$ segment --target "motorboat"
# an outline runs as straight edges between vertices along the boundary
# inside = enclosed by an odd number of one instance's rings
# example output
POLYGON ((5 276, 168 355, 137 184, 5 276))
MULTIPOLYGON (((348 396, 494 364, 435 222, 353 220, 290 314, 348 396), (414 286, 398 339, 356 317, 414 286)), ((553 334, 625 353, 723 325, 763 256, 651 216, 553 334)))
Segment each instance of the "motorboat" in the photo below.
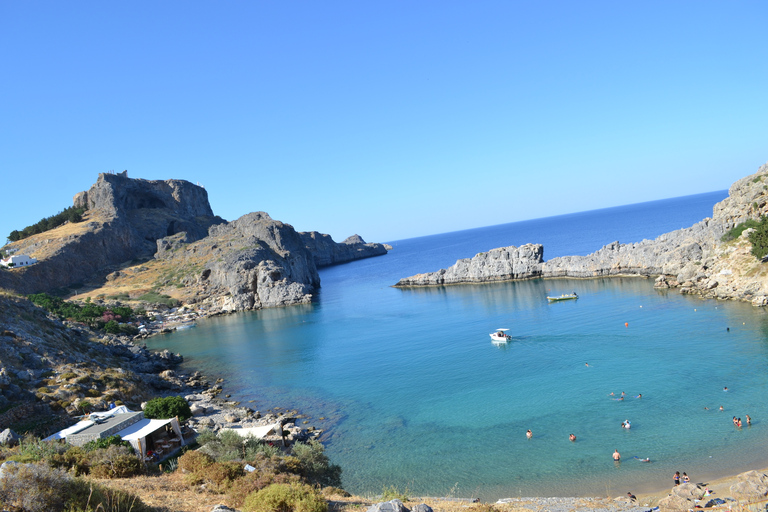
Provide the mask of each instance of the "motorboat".
POLYGON ((501 328, 496 330, 496 332, 490 334, 493 343, 503 343, 509 341, 511 338, 511 336, 505 333, 510 329, 505 328, 501 328))
POLYGON ((579 298, 577 294, 574 292, 570 294, 563 294, 559 296, 553 297, 547 296, 548 301, 552 302, 577 299, 579 298))

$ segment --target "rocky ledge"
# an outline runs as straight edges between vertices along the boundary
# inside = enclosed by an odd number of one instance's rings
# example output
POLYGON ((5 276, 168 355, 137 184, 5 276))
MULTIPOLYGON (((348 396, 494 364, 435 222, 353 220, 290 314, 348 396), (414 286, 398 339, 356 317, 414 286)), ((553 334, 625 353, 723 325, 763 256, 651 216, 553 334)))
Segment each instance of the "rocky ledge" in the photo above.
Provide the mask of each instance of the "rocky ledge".
POLYGON ((681 293, 698 294, 706 297, 743 300, 758 306, 768 305, 768 266, 750 254, 749 229, 737 240, 726 242, 721 241, 722 235, 741 222, 768 214, 768 163, 759 168, 757 172, 738 181, 731 186, 728 198, 713 206, 713 218, 708 218, 690 227, 664 234, 655 239, 627 244, 614 242, 587 256, 566 256, 544 261, 542 244, 530 244, 495 249, 459 261, 450 268, 403 278, 394 286, 401 287, 436 286, 451 284, 468 284, 538 278, 588 278, 612 276, 632 276, 657 277, 656 286, 660 288, 679 288, 681 293))

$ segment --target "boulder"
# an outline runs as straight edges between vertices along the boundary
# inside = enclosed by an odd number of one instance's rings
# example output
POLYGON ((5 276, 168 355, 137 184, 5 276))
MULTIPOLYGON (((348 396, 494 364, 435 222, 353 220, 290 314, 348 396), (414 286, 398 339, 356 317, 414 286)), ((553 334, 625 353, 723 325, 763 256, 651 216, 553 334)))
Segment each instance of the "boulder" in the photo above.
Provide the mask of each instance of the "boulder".
POLYGON ((672 493, 677 496, 687 499, 701 499, 706 491, 697 485, 692 483, 684 483, 674 487, 672 490, 672 493))
POLYGON ((387 502, 383 502, 377 503, 371 506, 367 510, 367 512, 410 512, 408 508, 404 506, 402 502, 398 499, 394 499, 387 502))
POLYGON ((765 474, 758 471, 749 471, 738 475, 738 482, 730 487, 730 491, 734 494, 743 497, 756 497, 768 495, 768 475, 765 474))
POLYGON ((0 435, 0 445, 15 446, 19 441, 21 439, 19 435, 9 428, 6 428, 0 435))
POLYGON ((412 508, 412 512, 433 512, 433 509, 429 506, 423 503, 421 503, 412 508))
POLYGON ((676 495, 672 494, 660 500, 658 504, 660 511, 665 512, 681 511, 686 511, 695 507, 695 503, 692 501, 676 495))

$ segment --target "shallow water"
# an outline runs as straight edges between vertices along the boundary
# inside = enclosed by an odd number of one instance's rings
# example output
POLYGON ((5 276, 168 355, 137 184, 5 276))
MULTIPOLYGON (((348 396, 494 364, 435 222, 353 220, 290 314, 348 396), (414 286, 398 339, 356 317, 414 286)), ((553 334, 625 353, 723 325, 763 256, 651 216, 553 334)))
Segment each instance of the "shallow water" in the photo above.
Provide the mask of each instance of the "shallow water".
MULTIPOLYGON (((669 487, 674 470, 687 471, 695 481, 763 464, 768 406, 768 319, 763 311, 745 304, 710 301, 652 289, 653 281, 640 278, 549 280, 405 290, 390 288, 400 277, 435 269, 489 248, 545 239, 545 254, 586 253, 616 239, 611 223, 621 218, 633 234, 648 238, 694 222, 665 213, 653 232, 646 224, 633 221, 661 208, 658 204, 600 211, 397 242, 389 255, 322 270, 322 288, 318 303, 203 320, 195 328, 151 340, 149 348, 167 348, 185 354, 186 365, 226 378, 226 393, 261 411, 274 406, 297 408, 311 417, 310 424, 324 429, 329 456, 344 468, 344 488, 359 494, 374 494, 391 484, 421 495, 475 496, 485 499, 526 495, 580 496, 669 487), (500 347, 491 343, 488 334, 499 327, 510 327, 513 341, 500 347), (578 291, 579 300, 548 304, 545 296, 578 291), (730 416, 753 416, 752 428, 734 429, 730 416), (615 448, 624 456, 617 466, 610 457, 615 448), (629 432, 619 427, 624 418, 633 421, 629 432), (613 400, 609 393, 627 393, 625 401, 613 400), (632 457, 650 457, 653 463, 642 463, 632 457), (529 441, 524 434, 529 427, 535 435, 529 441)), ((666 210, 703 218, 701 202, 715 203, 714 195, 670 200, 666 210)))

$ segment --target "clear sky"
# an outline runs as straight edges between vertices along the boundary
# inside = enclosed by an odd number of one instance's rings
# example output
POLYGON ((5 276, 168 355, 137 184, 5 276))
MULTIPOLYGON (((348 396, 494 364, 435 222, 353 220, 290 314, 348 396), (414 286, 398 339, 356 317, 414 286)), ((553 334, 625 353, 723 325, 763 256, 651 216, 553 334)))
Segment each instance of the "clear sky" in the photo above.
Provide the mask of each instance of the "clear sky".
POLYGON ((357 232, 368 241, 385 241, 724 189, 768 160, 768 1, 427 1, 91 1, 6 1, 0 2, 0 162, 1 178, 0 237, 71 205, 72 195, 91 186, 100 172, 125 170, 136 179, 184 179, 205 185, 214 212, 228 220, 259 209, 299 229, 329 233, 338 241, 357 232))

